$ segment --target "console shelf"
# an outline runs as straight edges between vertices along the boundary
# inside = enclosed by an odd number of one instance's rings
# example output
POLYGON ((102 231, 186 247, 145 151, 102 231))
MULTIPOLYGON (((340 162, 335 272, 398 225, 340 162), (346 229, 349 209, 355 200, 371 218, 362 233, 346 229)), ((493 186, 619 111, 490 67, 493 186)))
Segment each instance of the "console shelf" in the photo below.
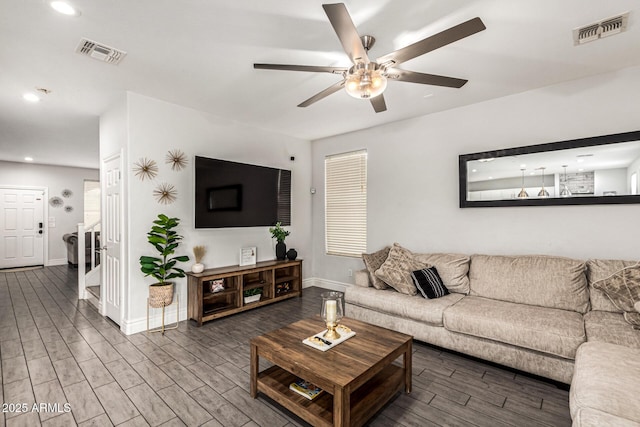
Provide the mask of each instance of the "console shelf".
POLYGON ((212 320, 298 296, 302 296, 302 260, 291 261, 263 261, 251 266, 232 266, 209 269, 199 273, 187 272, 188 280, 188 317, 196 322, 200 326, 207 321, 212 320), (256 288, 263 288, 262 296, 259 302, 244 304, 243 291, 256 288), (211 287, 216 284, 221 284, 225 287, 223 291, 213 293, 211 287))

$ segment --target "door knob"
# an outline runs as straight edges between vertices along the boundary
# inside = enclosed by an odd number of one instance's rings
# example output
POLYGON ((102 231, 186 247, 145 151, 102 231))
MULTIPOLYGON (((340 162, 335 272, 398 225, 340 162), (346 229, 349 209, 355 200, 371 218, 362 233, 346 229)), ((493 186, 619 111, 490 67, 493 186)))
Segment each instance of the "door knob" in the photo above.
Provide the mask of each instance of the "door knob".
POLYGON ((107 250, 107 246, 106 245, 101 248, 101 249, 105 251, 107 250))

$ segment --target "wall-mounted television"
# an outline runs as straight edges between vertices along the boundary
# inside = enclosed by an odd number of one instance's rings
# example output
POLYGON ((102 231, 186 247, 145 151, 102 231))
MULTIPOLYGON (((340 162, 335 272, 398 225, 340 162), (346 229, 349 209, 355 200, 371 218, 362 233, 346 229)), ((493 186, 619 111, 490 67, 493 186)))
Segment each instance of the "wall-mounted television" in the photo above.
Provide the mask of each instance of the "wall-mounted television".
POLYGON ((196 156, 195 161, 195 228, 212 228, 270 226, 279 221, 284 225, 291 225, 291 171, 287 170, 196 156))

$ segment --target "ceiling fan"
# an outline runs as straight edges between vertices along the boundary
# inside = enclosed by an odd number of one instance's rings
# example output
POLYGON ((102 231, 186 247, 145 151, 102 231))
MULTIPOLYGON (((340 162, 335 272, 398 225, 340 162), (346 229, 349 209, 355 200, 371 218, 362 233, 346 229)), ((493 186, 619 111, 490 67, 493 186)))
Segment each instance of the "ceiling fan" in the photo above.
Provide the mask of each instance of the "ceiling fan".
POLYGON ((254 64, 254 69, 263 69, 330 73, 342 75, 342 80, 332 85, 301 103, 297 107, 306 107, 340 90, 344 87, 348 94, 356 98, 369 99, 376 113, 386 111, 386 104, 383 95, 388 79, 423 84, 456 88, 462 87, 468 80, 404 70, 395 67, 402 63, 486 29, 481 19, 477 17, 378 58, 374 61, 369 59, 368 52, 375 42, 375 38, 369 35, 360 37, 344 4, 339 3, 322 5, 345 51, 354 65, 350 68, 275 64, 254 64))

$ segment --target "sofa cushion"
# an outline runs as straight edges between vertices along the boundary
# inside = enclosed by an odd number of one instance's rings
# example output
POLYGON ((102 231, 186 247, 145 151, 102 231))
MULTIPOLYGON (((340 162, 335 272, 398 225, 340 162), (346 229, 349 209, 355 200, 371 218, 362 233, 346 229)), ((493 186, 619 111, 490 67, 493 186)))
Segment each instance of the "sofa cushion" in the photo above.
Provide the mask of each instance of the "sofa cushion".
POLYGON ((572 427, 602 427, 606 426, 625 427, 640 427, 640 423, 633 422, 633 421, 621 418, 611 414, 589 408, 581 408, 577 413, 575 417, 572 421, 572 427))
POLYGON ((596 282, 592 285, 594 289, 602 290, 615 306, 619 309, 624 311, 624 318, 627 322, 636 327, 640 327, 640 314, 634 309, 634 304, 640 300, 640 263, 636 265, 624 268, 616 272, 612 275, 596 282))
POLYGON ((435 299, 449 294, 448 290, 444 284, 435 267, 431 267, 419 270, 410 273, 414 283, 421 296, 428 299, 435 299))
MULTIPOLYGON (((570 409, 573 420, 580 419, 582 411, 589 409, 604 414, 609 414, 640 424, 640 406, 637 399, 640 394, 640 350, 614 344, 595 342, 588 342, 581 346, 577 352, 572 382, 570 390, 570 409)), ((606 423, 605 425, 619 425, 606 423)))
POLYGON ((396 243, 394 243, 385 262, 382 265, 375 273, 376 276, 398 292, 409 295, 417 295, 417 290, 411 278, 411 272, 424 268, 429 266, 414 259, 412 252, 396 243))
POLYGON ((589 297, 585 272, 585 262, 568 258, 545 256, 502 256, 472 255, 469 274, 470 280, 471 295, 505 301, 524 304, 575 311, 584 314, 589 308, 589 297))
POLYGON ((388 246, 380 250, 370 254, 362 254, 362 258, 365 265, 369 274, 370 280, 373 286, 377 289, 385 289, 389 286, 382 280, 375 276, 375 273, 386 260, 390 251, 391 247, 388 246))
POLYGON ((590 311, 584 315, 584 319, 586 335, 589 342, 594 341, 623 345, 628 347, 640 349, 640 331, 635 329, 628 323, 624 319, 622 313, 616 313, 605 311, 590 311))
POLYGON ((572 311, 540 307, 471 296, 467 296, 444 312, 444 325, 447 330, 492 340, 569 359, 573 359, 579 345, 585 341, 585 335, 582 315, 572 311))
POLYGON ((388 314, 421 322, 434 326, 443 326, 443 311, 448 307, 454 304, 464 297, 462 294, 452 294, 436 299, 425 299, 421 297, 414 296, 410 296, 396 292, 391 289, 381 291, 370 287, 366 288, 353 286, 346 289, 345 294, 345 302, 351 304, 388 314))
POLYGON ((637 264, 637 261, 612 260, 592 259, 587 262, 587 275, 589 287, 591 306, 592 310, 608 311, 613 312, 623 312, 619 310, 601 290, 592 288, 593 283, 606 278, 626 267, 637 264))
POLYGON ((423 263, 436 267, 441 278, 444 284, 450 292, 469 294, 469 279, 468 275, 469 269, 470 257, 466 255, 445 253, 432 253, 430 254, 414 254, 415 259, 423 263))

